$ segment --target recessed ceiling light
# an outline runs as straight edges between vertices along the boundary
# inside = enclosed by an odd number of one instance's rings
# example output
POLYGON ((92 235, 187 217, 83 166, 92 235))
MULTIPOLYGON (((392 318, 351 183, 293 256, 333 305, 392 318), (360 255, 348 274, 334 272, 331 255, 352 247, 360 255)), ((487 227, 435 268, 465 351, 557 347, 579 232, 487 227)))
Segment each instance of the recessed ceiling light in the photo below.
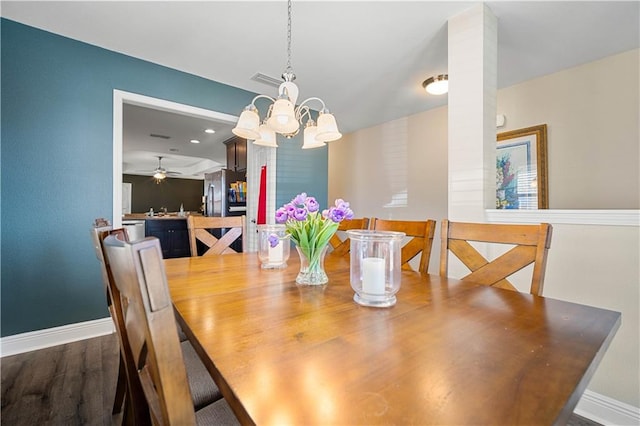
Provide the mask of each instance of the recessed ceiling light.
POLYGON ((193 139, 189 141, 194 144, 199 144, 200 142, 200 141, 196 139, 193 139))
POLYGON ((215 130, 210 128, 206 128, 208 129, 205 129, 205 133, 211 134, 215 133, 215 130))

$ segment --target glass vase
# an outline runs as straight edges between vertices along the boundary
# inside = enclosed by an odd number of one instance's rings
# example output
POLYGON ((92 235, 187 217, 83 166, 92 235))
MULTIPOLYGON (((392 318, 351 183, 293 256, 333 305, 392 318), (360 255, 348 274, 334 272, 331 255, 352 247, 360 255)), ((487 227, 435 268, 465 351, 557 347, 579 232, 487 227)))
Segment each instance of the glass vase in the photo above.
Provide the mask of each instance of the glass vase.
POLYGON ((275 225, 267 224, 265 225, 258 225, 258 253, 262 269, 277 269, 286 268, 290 252, 290 245, 289 236, 284 225, 275 225))
POLYGON ((322 285, 328 283, 328 277, 324 269, 324 259, 328 248, 328 244, 323 245, 325 246, 313 249, 305 248, 295 245, 300 258, 300 271, 296 278, 296 283, 300 285, 322 285))

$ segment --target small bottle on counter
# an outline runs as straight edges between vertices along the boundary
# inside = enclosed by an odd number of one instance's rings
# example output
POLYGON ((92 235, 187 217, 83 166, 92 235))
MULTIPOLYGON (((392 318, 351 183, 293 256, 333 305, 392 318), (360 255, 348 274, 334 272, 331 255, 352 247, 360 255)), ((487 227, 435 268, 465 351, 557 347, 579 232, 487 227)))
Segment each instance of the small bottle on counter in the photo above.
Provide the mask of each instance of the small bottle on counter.
POLYGON ((149 211, 149 216, 153 217, 154 215, 154 211, 152 207, 151 207, 149 211))
POLYGON ((177 214, 181 217, 184 217, 184 210, 183 205, 181 202, 180 211, 179 209, 179 214, 177 214))

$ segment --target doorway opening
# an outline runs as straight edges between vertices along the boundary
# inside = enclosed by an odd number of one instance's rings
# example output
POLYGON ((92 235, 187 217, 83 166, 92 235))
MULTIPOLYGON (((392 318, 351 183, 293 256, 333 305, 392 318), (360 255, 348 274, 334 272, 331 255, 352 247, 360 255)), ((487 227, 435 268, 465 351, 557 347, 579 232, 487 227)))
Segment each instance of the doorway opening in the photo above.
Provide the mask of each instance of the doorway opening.
POLYGON ((223 123, 233 126, 239 117, 231 115, 164 100, 118 90, 114 90, 113 107, 113 201, 112 222, 114 227, 122 226, 123 206, 123 184, 122 176, 123 172, 124 124, 124 113, 125 105, 132 105, 159 111, 191 117, 195 117, 223 123))

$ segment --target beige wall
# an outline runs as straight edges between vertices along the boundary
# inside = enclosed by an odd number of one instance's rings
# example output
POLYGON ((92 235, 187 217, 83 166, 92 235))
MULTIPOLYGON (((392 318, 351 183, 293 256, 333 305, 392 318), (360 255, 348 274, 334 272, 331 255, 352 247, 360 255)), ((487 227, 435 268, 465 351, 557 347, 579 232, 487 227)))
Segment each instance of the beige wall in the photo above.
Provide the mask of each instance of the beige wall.
MULTIPOLYGON (((637 50, 498 91, 499 112, 507 115, 508 128, 518 128, 543 123, 549 125, 550 179, 563 182, 558 190, 551 186, 551 201, 560 194, 582 201, 582 208, 622 208, 626 198, 632 199, 630 208, 638 208, 638 54, 637 50), (630 88, 615 96, 597 89, 598 101, 593 92, 572 107, 562 99, 570 93, 561 91, 552 99, 547 96, 533 96, 531 87, 541 90, 556 78, 568 83, 594 75, 593 69, 618 69, 624 62, 635 70, 636 82, 629 82, 630 88), (577 172, 587 181, 591 175, 609 176, 607 193, 594 195, 595 182, 574 198, 572 180, 577 172), (517 89, 530 95, 528 111, 523 113, 524 106, 515 103, 517 89), (583 161, 592 156, 603 161, 593 163, 611 167, 599 170, 583 161), (624 166, 609 165, 611 156, 616 157, 624 166), (626 148, 609 149, 613 142, 623 144, 626 148), (622 193, 613 187, 619 182, 625 182, 622 193), (579 126, 575 138, 567 127, 579 126), (576 158, 564 160, 572 152, 582 153, 576 158), (569 161, 570 171, 556 165, 569 161), (615 202, 610 192, 617 193, 615 202)), ((351 133, 329 146, 329 199, 341 197, 351 202, 357 216, 373 216, 402 219, 443 218, 447 216, 448 190, 447 173, 447 108, 443 107, 351 133), (401 200, 406 187, 406 204, 401 200)), ((606 226, 554 223, 551 212, 539 211, 541 219, 552 223, 554 228, 544 292, 545 296, 614 310, 622 313, 622 325, 589 385, 589 390, 640 408, 640 265, 640 228, 636 226, 606 226)), ((439 232, 432 253, 429 272, 437 273, 439 232)), ((581 90, 594 92, 592 85, 581 90)))
POLYGON ((548 127, 548 153, 549 209, 640 209, 640 140, 638 120, 639 116, 639 76, 640 50, 636 49, 516 85, 498 91, 497 112, 506 116, 506 126, 497 130, 501 132, 546 123, 548 127))
POLYGON ((544 292, 544 296, 622 312, 622 324, 588 387, 593 391, 640 408, 640 318, 639 314, 640 294, 639 290, 640 280, 640 231, 638 227, 553 224, 552 246, 549 253, 544 292))
MULTIPOLYGON (((418 220, 433 219, 438 222, 447 216, 447 108, 442 107, 355 132, 344 136, 340 141, 329 143, 328 191, 330 200, 342 198, 350 202, 356 217, 376 217, 388 219, 418 220)), ((430 272, 437 273, 437 256, 431 256, 430 272)), ((436 232, 439 236, 439 226, 436 232)))

